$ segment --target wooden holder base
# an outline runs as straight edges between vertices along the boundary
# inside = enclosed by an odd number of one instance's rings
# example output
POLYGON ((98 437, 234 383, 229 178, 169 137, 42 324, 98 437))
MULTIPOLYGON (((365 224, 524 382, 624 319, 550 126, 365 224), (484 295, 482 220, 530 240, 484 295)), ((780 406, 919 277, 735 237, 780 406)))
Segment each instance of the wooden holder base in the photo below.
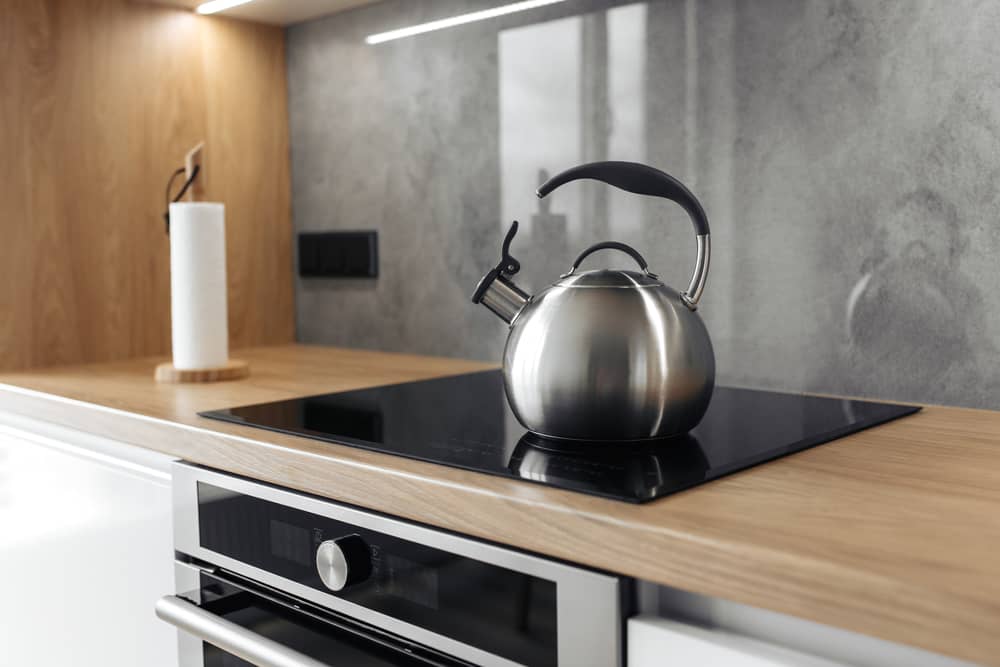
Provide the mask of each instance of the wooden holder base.
POLYGON ((232 359, 227 362, 225 366, 205 369, 185 370, 175 368, 171 362, 160 363, 156 368, 154 377, 157 382, 166 383, 202 383, 242 379, 249 375, 249 364, 244 360, 232 359))

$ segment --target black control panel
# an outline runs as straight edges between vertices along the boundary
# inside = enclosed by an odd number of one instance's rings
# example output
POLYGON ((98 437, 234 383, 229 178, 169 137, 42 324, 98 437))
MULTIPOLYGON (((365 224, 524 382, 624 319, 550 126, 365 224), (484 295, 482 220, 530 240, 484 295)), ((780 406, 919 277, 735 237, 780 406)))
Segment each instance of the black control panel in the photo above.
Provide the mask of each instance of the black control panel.
POLYGON ((548 667, 558 666, 557 633, 557 583, 399 538, 198 481, 198 536, 202 547, 282 577, 524 665, 548 667))

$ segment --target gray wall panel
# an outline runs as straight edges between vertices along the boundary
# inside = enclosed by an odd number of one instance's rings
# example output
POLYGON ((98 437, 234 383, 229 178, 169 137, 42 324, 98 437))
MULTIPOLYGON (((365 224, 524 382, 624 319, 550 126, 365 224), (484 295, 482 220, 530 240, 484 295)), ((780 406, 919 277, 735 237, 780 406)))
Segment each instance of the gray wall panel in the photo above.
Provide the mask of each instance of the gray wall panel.
MULTIPOLYGON (((497 4, 470 0, 388 1, 289 28, 288 47, 294 221, 297 230, 378 228, 382 271, 378 281, 298 281, 297 330, 302 341, 498 360, 505 335, 501 322, 467 300, 478 278, 496 261, 503 232, 513 216, 525 226, 513 249, 525 267, 518 280, 535 289, 555 279, 579 249, 606 236, 636 245, 670 284, 685 286, 694 257, 690 226, 676 206, 570 185, 555 194, 549 215, 541 215, 532 191, 541 168, 553 173, 590 156, 647 161, 683 179, 701 196, 713 224, 715 258, 702 310, 716 343, 720 382, 1000 408, 1000 224, 1000 41, 1000 4, 991 1, 671 0, 643 3, 577 0, 511 16, 375 46, 363 44, 366 34, 497 4), (566 215, 566 241, 551 232, 559 223, 552 215, 566 215)), ((612 254, 593 263, 628 263, 612 254)))

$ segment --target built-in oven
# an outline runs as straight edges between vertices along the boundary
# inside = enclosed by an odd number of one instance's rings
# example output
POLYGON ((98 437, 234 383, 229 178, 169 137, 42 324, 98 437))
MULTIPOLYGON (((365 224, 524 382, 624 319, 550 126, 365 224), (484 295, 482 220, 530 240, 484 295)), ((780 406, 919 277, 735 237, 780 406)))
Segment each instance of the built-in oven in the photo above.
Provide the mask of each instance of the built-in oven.
POLYGON ((609 667, 623 664, 623 621, 631 590, 630 582, 619 577, 188 464, 178 462, 173 469, 177 593, 160 599, 156 615, 179 628, 181 667, 256 665, 260 667, 373 667, 387 665, 461 665, 551 667, 609 667))

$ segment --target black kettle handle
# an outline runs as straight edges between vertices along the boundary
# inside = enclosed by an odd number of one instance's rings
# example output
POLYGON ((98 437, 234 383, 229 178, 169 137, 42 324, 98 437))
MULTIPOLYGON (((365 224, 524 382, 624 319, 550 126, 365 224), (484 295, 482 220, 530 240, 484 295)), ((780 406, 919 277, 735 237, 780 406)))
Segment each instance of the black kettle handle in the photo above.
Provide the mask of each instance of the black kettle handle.
POLYGON ((674 201, 684 208, 691 220, 696 234, 696 257, 695 268, 687 289, 679 295, 690 309, 695 310, 705 287, 710 261, 710 238, 708 221, 704 209, 696 197, 680 181, 658 169, 638 163, 618 161, 605 161, 580 165, 561 172, 544 183, 535 191, 538 197, 543 198, 557 188, 569 182, 582 179, 594 179, 632 193, 660 197, 674 201))
POLYGON ((590 179, 600 181, 632 193, 660 197, 674 201, 685 209, 692 221, 697 236, 709 235, 709 227, 706 213, 698 200, 685 185, 670 175, 656 168, 639 163, 620 161, 605 161, 585 164, 574 167, 562 172, 551 178, 539 187, 536 192, 538 198, 543 198, 557 188, 569 182, 582 179, 590 179))

